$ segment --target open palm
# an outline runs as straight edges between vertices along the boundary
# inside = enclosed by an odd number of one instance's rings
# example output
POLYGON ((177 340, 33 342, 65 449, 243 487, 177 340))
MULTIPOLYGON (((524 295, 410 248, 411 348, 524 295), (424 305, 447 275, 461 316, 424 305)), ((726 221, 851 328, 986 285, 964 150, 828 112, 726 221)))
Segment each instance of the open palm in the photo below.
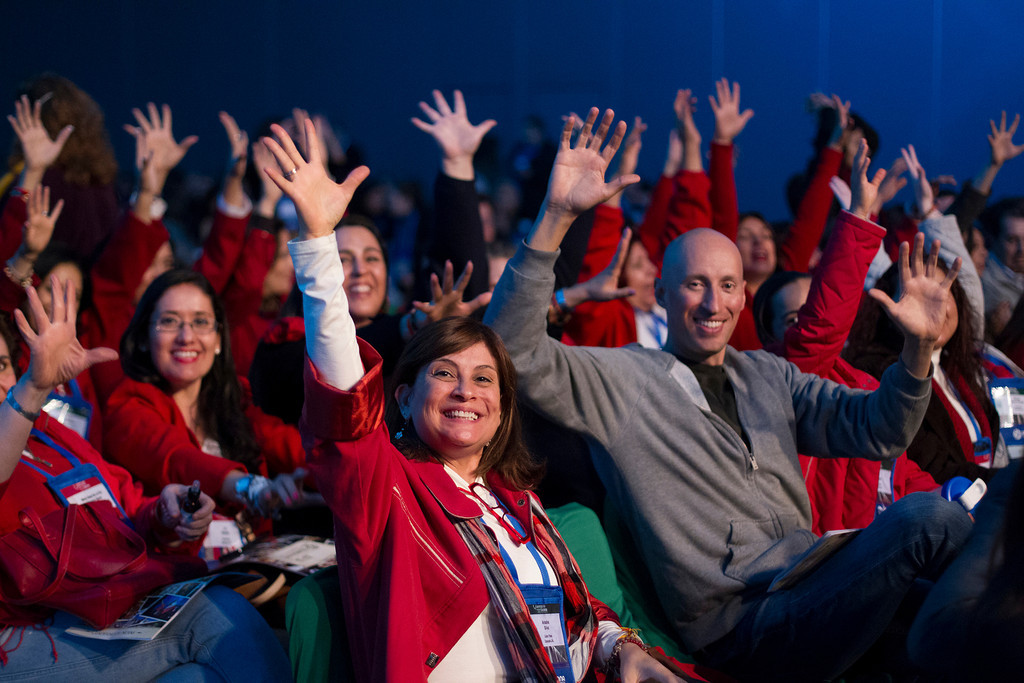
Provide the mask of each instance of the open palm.
POLYGON ((639 177, 634 174, 619 176, 609 183, 605 183, 605 174, 610 161, 615 154, 625 134, 626 124, 623 120, 616 126, 608 144, 601 149, 614 118, 613 110, 606 110, 596 131, 591 131, 600 111, 596 108, 592 108, 574 147, 570 142, 572 127, 572 118, 568 121, 563 129, 559 150, 554 163, 549 182, 546 202, 548 209, 577 215, 608 199, 627 185, 638 182, 639 177))
MULTIPOLYGON (((369 168, 362 166, 355 168, 341 184, 335 183, 327 174, 318 145, 311 145, 310 160, 305 160, 284 128, 274 123, 271 128, 278 141, 266 137, 263 142, 273 154, 280 168, 266 167, 265 171, 270 178, 294 203, 304 226, 303 240, 329 235, 344 216, 355 190, 369 174, 369 168)), ((307 118, 304 122, 306 138, 313 140, 317 134, 314 123, 307 118)))

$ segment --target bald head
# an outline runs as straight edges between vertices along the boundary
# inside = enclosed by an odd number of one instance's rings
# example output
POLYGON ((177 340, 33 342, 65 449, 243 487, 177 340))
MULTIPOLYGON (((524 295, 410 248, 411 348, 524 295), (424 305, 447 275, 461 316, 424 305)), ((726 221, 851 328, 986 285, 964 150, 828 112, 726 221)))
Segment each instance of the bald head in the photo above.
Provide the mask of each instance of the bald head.
POLYGON ((721 233, 708 229, 698 229, 686 233, 672 241, 667 248, 663 259, 662 276, 655 285, 658 302, 666 309, 669 332, 665 349, 688 360, 718 365, 724 361, 725 349, 745 302, 742 260, 735 244, 721 233))
POLYGON ((742 280, 742 263, 739 250, 734 243, 720 232, 707 228, 699 228, 682 234, 671 242, 666 249, 663 260, 662 271, 662 280, 676 282, 687 273, 690 256, 700 254, 721 262, 722 266, 735 265, 736 273, 742 280))

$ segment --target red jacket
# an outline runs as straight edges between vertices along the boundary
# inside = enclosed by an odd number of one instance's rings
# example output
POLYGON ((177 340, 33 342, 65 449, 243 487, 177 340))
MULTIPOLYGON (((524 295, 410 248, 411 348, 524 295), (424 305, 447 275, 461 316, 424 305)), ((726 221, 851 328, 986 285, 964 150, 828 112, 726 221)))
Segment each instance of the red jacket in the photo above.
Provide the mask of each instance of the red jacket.
POLYGON ((232 353, 235 364, 236 373, 243 377, 247 376, 260 339, 274 321, 276 315, 267 316, 261 313, 263 298, 263 284, 268 271, 273 264, 277 250, 277 236, 262 229, 249 228, 244 248, 222 293, 232 345, 232 353))
MULTIPOLYGON (((838 173, 843 153, 826 146, 822 151, 814 174, 798 207, 797 215, 784 238, 777 243, 777 262, 780 269, 806 272, 809 268, 810 260, 820 240, 827 222, 833 198, 829 184, 831 178, 838 173)), ((732 145, 712 144, 710 199, 714 221, 712 227, 732 239, 736 239, 738 228, 738 215, 735 181, 732 164, 732 145)), ((752 313, 753 296, 748 294, 745 305, 729 343, 738 350, 753 350, 761 348, 752 313)))
MULTIPOLYGON (((814 374, 854 388, 873 390, 880 385, 874 377, 852 366, 839 356, 859 307, 867 270, 886 233, 881 227, 843 211, 837 219, 830 239, 814 275, 806 303, 800 308, 798 321, 787 330, 781 355, 795 364, 801 371, 814 374)), ((880 463, 864 459, 819 459, 800 455, 800 459, 812 507, 814 532, 820 534, 833 529, 866 527, 874 518, 879 479, 880 463)), ((898 498, 912 491, 936 489, 936 482, 903 454, 894 461, 893 475, 894 497, 898 498)))
MULTIPOLYGON (((637 229, 637 237, 648 252, 649 256, 660 272, 665 249, 671 241, 688 230, 709 225, 708 178, 702 173, 684 171, 671 178, 662 176, 652 195, 651 202, 643 222, 637 229)), ((566 341, 574 345, 616 347, 637 342, 636 320, 632 306, 624 299, 605 302, 586 302, 576 307, 565 329, 566 341)), ((624 225, 622 210, 602 204, 596 208, 594 223, 579 278, 583 282, 595 276, 605 268, 615 255, 624 225)))
MULTIPOLYGON (((107 457, 130 471, 143 485, 147 492, 157 492, 168 483, 200 480, 202 489, 217 500, 226 475, 233 470, 247 470, 241 463, 202 452, 200 445, 172 398, 156 386, 125 378, 108 400, 106 418, 104 422, 107 457)), ((258 468, 259 474, 291 472, 303 463, 304 458, 300 439, 297 429, 263 413, 246 401, 244 408, 260 445, 263 457, 258 468)), ((247 395, 248 384, 242 380, 247 395)))
MULTIPOLYGON (((306 363, 306 396, 301 427, 309 465, 334 516, 342 599, 357 680, 373 681, 425 681, 433 669, 474 622, 490 600, 480 568, 450 519, 480 517, 480 508, 460 492, 440 464, 410 461, 394 448, 383 420, 384 398, 380 356, 366 343, 359 339, 362 361, 367 373, 350 391, 340 391, 322 382, 312 364, 306 363)), ((532 493, 508 489, 496 476, 488 476, 488 486, 526 528, 533 529, 532 502, 538 502, 532 493)), ((608 607, 591 597, 596 619, 618 620, 608 607)))

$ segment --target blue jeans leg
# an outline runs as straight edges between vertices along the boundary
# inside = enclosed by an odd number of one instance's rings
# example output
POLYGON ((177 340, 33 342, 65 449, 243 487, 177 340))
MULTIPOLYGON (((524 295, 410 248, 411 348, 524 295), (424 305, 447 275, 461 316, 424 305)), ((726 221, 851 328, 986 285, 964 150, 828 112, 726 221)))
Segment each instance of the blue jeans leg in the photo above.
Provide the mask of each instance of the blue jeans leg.
MULTIPOLYGON (((228 588, 213 585, 200 593, 157 638, 151 641, 104 641, 65 634, 67 627, 80 625, 80 619, 65 613, 58 613, 47 631, 56 644, 57 661, 54 661, 51 642, 45 631, 25 628, 21 645, 9 654, 9 662, 0 669, 0 681, 73 681, 77 683, 150 680, 166 675, 183 665, 190 674, 197 674, 191 680, 252 682, 266 680, 291 681, 291 670, 286 654, 272 631, 258 612, 239 594, 228 588)), ((16 634, 10 648, 19 640, 16 634)))
POLYGON ((710 662, 743 680, 822 680, 838 676, 869 648, 885 630, 907 592, 918 578, 935 579, 960 551, 971 533, 972 523, 963 508, 932 493, 915 493, 898 501, 822 566, 792 589, 759 595, 730 637, 709 647, 710 662))

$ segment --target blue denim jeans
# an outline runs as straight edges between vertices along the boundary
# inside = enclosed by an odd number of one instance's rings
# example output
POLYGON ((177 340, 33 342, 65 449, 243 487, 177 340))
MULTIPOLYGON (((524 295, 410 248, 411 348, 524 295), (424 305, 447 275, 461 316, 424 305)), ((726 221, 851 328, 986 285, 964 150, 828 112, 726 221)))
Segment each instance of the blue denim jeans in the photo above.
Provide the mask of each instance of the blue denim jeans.
POLYGON ((885 631, 901 602, 917 579, 935 579, 958 554, 970 535, 973 522, 959 504, 946 501, 934 493, 916 493, 899 500, 818 569, 791 589, 758 595, 733 632, 702 651, 706 662, 742 680, 823 680, 837 677, 864 653, 885 631))
MULTIPOLYGON (((9 654, 9 662, 0 669, 0 681, 72 681, 76 683, 158 680, 167 681, 290 681, 292 676, 288 659, 280 643, 261 615, 238 593, 226 587, 210 586, 201 593, 153 641, 97 640, 65 634, 66 628, 82 623, 77 617, 59 612, 48 630, 55 642, 58 659, 54 661, 52 644, 44 631, 29 627, 24 629, 21 645, 9 654)), ((17 643, 20 634, 15 634, 8 650, 17 643)))

